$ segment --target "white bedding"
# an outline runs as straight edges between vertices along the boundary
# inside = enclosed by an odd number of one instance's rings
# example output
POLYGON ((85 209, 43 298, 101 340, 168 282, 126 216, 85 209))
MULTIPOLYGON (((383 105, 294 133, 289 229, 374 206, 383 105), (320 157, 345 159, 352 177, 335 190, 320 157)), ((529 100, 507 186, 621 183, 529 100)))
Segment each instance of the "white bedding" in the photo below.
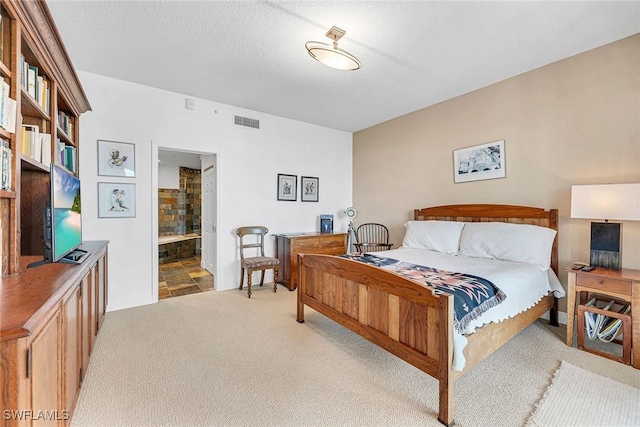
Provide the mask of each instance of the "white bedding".
POLYGON ((474 333, 477 328, 492 322, 499 322, 514 316, 530 308, 551 292, 558 298, 565 296, 565 292, 553 270, 542 271, 534 265, 525 263, 454 255, 424 249, 402 248, 372 253, 378 256, 391 258, 415 264, 453 272, 472 274, 481 277, 490 281, 505 293, 508 297, 502 303, 488 310, 478 318, 470 322, 462 335, 454 331, 454 352, 453 369, 460 371, 466 366, 463 350, 468 341, 464 335, 474 333))

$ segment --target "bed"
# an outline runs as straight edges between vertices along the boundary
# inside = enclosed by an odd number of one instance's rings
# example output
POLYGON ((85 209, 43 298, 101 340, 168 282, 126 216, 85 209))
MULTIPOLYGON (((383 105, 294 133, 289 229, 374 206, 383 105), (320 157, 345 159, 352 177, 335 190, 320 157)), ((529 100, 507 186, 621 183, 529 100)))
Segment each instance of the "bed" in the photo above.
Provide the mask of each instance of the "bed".
MULTIPOLYGON (((525 310, 497 322, 488 324, 463 337, 467 339, 462 351, 465 361, 462 367, 458 366, 454 369, 454 337, 459 331, 454 331, 454 297, 447 293, 436 293, 423 285, 391 271, 343 257, 305 254, 300 255, 298 273, 297 321, 303 323, 305 305, 328 317, 435 378, 439 383, 439 407, 438 420, 445 425, 453 425, 453 381, 499 348, 522 330, 549 311, 550 324, 557 326, 557 299, 552 292, 547 292, 525 310)), ((432 207, 415 210, 413 223, 419 221, 436 225, 463 223, 463 229, 471 230, 480 223, 508 228, 510 224, 522 224, 538 231, 553 231, 549 246, 547 269, 552 271, 560 291, 555 295, 562 295, 562 289, 557 279, 558 268, 557 251, 557 210, 507 205, 470 204, 432 207)))

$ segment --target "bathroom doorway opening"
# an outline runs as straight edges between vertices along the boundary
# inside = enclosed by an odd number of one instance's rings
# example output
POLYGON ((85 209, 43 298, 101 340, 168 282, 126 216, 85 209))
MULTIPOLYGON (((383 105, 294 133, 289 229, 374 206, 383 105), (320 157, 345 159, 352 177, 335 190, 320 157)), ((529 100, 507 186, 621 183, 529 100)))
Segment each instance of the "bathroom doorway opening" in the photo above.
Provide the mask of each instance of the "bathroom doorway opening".
POLYGON ((208 232, 207 224, 211 227, 211 207, 216 205, 215 191, 205 191, 205 169, 210 176, 211 169, 215 167, 215 155, 189 152, 159 147, 158 152, 157 199, 158 217, 158 299, 162 299, 214 290, 215 257, 212 252, 215 247, 215 234, 208 232), (203 260, 203 252, 208 265, 203 260))

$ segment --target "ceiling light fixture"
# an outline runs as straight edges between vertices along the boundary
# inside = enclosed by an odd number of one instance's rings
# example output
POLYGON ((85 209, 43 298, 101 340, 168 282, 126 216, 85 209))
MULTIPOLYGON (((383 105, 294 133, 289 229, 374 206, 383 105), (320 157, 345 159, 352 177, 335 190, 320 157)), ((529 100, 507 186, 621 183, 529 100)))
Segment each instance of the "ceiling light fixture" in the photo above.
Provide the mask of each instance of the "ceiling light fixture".
POLYGON ((338 40, 343 37, 347 32, 335 26, 333 26, 325 35, 334 41, 332 45, 314 41, 307 42, 305 46, 310 56, 322 63, 330 67, 341 70, 356 70, 362 67, 359 60, 349 53, 343 50, 338 48, 338 40))

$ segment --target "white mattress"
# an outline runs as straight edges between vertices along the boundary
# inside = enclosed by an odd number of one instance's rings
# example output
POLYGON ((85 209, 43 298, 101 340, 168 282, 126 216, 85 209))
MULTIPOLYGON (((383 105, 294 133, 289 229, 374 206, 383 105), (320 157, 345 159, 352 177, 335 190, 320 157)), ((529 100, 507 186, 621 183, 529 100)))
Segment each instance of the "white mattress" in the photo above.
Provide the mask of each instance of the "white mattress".
POLYGON ((530 308, 551 292, 558 298, 565 296, 565 292, 554 272, 550 269, 544 272, 534 265, 523 263, 445 254, 440 252, 422 249, 402 248, 372 253, 379 256, 391 258, 415 264, 452 272, 472 274, 481 277, 490 281, 504 292, 507 297, 502 303, 488 310, 478 318, 470 322, 463 334, 454 331, 454 353, 453 368, 459 372, 465 367, 465 359, 462 352, 467 343, 466 335, 471 334, 484 325, 493 322, 498 322, 512 317, 530 308))

